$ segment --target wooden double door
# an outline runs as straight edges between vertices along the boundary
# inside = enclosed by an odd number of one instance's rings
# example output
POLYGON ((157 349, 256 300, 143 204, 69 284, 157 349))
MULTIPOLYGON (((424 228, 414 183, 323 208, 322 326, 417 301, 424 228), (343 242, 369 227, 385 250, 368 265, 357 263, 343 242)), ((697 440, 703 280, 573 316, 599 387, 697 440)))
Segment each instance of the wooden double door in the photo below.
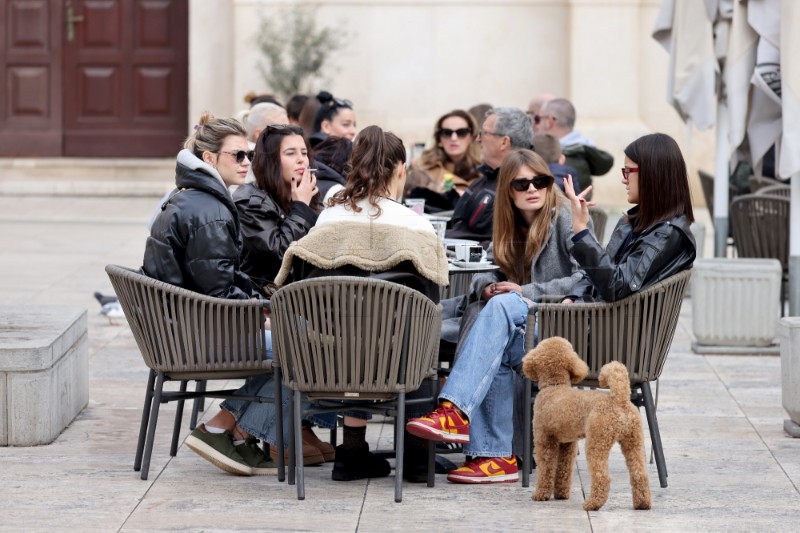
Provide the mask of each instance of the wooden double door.
POLYGON ((151 157, 176 155, 187 132, 188 96, 188 0, 0 0, 0 72, 2 79, 0 110, 0 156, 78 156, 151 157))

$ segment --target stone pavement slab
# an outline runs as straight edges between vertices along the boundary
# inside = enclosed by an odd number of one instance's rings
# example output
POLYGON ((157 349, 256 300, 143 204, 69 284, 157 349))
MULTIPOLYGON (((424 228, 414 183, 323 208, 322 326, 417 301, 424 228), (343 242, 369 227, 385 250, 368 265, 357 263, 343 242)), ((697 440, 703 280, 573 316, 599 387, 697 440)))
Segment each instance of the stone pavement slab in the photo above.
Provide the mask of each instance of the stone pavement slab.
MULTIPOLYGON (((691 305, 683 305, 679 327, 658 388, 658 413, 669 474, 669 488, 659 488, 655 464, 647 465, 655 505, 652 511, 632 511, 626 467, 617 446, 610 455, 612 483, 609 501, 599 512, 583 512, 581 505, 590 485, 583 454, 579 456, 571 498, 565 501, 532 502, 532 489, 516 484, 464 486, 450 484, 439 474, 434 488, 405 483, 403 504, 393 503, 393 478, 342 483, 330 481, 331 464, 306 468, 306 501, 297 501, 295 488, 268 477, 241 478, 222 473, 182 445, 173 459, 168 454, 174 405, 163 405, 148 480, 142 481, 132 467, 147 373, 125 320, 112 323, 101 314, 92 292, 112 292, 103 268, 108 263, 139 266, 147 233, 144 226, 158 199, 0 197, 0 305, 30 304, 79 306, 88 309, 90 399, 86 410, 50 445, 31 447, 0 447, 0 531, 319 531, 352 532, 453 530, 458 531, 575 531, 616 533, 622 531, 795 531, 800 513, 800 441, 784 435, 778 356, 701 356, 691 352, 691 305)), ((387 447, 393 426, 378 419, 367 426, 371 447, 387 447)), ((188 434, 188 408, 181 433, 181 444, 188 434)), ((216 401, 205 412, 206 419, 217 412, 216 401)))

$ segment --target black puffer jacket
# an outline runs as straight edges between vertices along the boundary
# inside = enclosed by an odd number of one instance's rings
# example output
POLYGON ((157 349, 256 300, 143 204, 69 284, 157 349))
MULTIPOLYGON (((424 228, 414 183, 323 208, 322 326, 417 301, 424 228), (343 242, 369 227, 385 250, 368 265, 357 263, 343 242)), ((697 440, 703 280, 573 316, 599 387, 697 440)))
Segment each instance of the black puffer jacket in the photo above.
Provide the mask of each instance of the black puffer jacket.
POLYGON ((289 212, 285 213, 275 200, 265 191, 261 190, 252 182, 238 188, 234 194, 233 200, 239 215, 244 247, 242 255, 242 270, 249 275, 260 290, 272 283, 280 268, 284 254, 291 243, 306 235, 316 222, 318 215, 307 205, 301 202, 292 202, 289 212))
POLYGON ((162 206, 161 212, 154 220, 145 248, 142 271, 150 277, 206 295, 231 299, 250 299, 253 295, 251 281, 240 269, 240 255, 242 247, 237 213, 230 195, 216 171, 196 157, 188 150, 183 150, 179 153, 176 169, 176 190, 162 206))
POLYGON ((594 237, 583 232, 575 235, 576 242, 570 252, 584 271, 583 276, 568 293, 572 299, 585 301, 600 300, 608 302, 619 300, 691 267, 696 256, 696 244, 685 215, 659 222, 647 228, 640 234, 635 234, 630 221, 638 212, 638 206, 628 211, 628 216, 620 219, 605 250, 594 237))

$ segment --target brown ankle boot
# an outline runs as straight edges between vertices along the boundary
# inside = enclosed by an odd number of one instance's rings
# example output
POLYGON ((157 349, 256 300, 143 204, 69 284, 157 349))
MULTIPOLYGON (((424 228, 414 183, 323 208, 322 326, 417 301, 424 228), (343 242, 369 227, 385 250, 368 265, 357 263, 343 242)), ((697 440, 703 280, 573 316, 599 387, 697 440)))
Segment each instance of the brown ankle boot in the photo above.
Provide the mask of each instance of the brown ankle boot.
MULTIPOLYGON (((308 466, 321 464, 325 462, 325 459, 321 452, 314 446, 303 441, 303 465, 308 466)), ((277 456, 275 452, 276 450, 274 446, 270 446, 270 459, 277 462, 277 456)), ((284 452, 284 460, 288 466, 289 455, 288 448, 284 452)))
POLYGON ((335 449, 330 443, 322 441, 314 432, 310 426, 304 426, 302 429, 302 437, 304 445, 310 445, 314 447, 323 455, 325 462, 332 462, 335 458, 335 449))

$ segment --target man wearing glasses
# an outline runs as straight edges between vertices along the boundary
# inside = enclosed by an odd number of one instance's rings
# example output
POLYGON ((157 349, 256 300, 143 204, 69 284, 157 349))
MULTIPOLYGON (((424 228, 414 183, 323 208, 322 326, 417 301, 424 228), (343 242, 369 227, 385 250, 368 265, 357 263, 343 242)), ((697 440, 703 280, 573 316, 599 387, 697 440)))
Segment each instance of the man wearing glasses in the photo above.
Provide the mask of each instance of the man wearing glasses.
MULTIPOLYGON (((574 129, 576 114, 573 104, 565 98, 555 98, 544 103, 538 116, 534 117, 535 127, 539 133, 548 133, 559 139, 566 161, 566 165, 573 167, 576 171, 581 190, 585 190, 592 182, 592 176, 600 176, 605 174, 612 168, 614 161, 611 154, 598 148, 592 140, 585 137, 578 131, 574 129)), ((591 199, 591 191, 586 199, 591 199)))
POLYGON ((474 180, 458 201, 454 209, 451 228, 445 235, 449 238, 459 238, 472 239, 481 242, 490 241, 492 236, 494 199, 496 191, 498 171, 506 155, 515 149, 532 149, 533 130, 530 117, 520 109, 508 107, 498 107, 488 111, 479 132, 480 150, 483 164, 478 167, 483 176, 474 180))

